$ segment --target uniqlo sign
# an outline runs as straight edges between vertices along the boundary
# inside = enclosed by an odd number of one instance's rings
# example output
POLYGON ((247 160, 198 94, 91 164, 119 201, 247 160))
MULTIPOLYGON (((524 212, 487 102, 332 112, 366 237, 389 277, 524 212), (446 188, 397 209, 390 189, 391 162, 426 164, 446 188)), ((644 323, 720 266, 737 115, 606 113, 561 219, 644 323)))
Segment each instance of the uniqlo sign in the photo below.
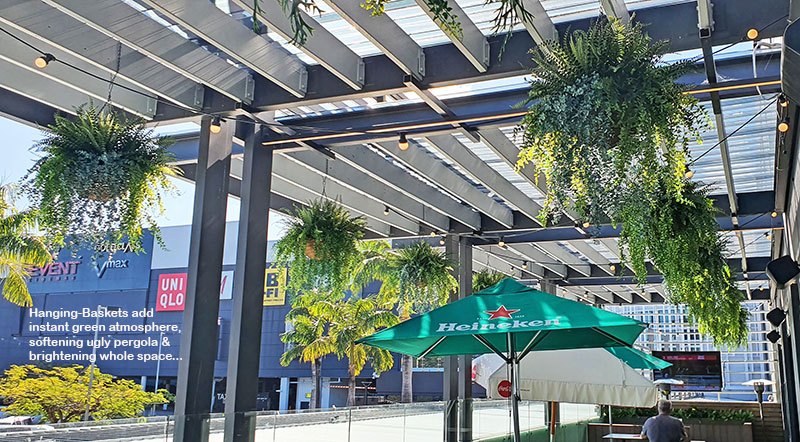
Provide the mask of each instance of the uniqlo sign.
POLYGON ((156 311, 184 311, 187 280, 187 273, 179 273, 177 274, 162 274, 159 276, 157 296, 156 311))

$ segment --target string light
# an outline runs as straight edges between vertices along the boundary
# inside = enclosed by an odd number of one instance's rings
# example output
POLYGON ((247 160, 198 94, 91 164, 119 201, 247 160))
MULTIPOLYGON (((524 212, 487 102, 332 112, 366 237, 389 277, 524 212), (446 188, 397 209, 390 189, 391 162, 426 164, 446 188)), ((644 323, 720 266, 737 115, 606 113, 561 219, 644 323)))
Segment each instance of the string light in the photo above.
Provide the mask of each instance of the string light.
POLYGON ((388 206, 385 206, 383 213, 384 216, 388 216, 390 214, 390 210, 388 206))
POLYGON ((616 272, 616 266, 613 264, 611 264, 609 268, 610 268, 611 273, 616 272))
POLYGON ((748 30, 746 35, 750 40, 754 40, 758 38, 759 32, 757 29, 753 28, 752 28, 748 30))
POLYGON ((590 227, 590 225, 591 225, 589 221, 584 221, 582 225, 585 229, 590 227))
POLYGON ((785 108, 788 107, 789 101, 787 97, 783 94, 780 94, 778 98, 778 102, 780 106, 785 108))
POLYGON ((773 218, 776 218, 778 215, 777 211, 773 211, 771 214, 772 219, 773 218))
POLYGON ((43 69, 51 62, 55 60, 55 58, 52 54, 48 53, 46 53, 41 56, 37 57, 34 61, 34 65, 38 68, 43 69))
POLYGON ((685 175, 686 179, 692 179, 694 175, 694 171, 691 170, 687 164, 685 175))
POLYGON ((221 118, 218 116, 214 116, 211 123, 210 128, 210 132, 214 134, 217 134, 221 132, 221 118))
POLYGON ((398 147, 401 151, 405 151, 409 149, 409 144, 405 132, 401 132, 399 135, 398 147))
POLYGON ((446 245, 445 244, 445 239, 443 236, 439 241, 439 245, 442 246, 446 245))
POLYGON ((506 244, 503 238, 501 237, 498 243, 498 246, 501 247, 505 247, 506 244))
POLYGON ((789 117, 785 118, 780 122, 778 126, 778 130, 782 133, 784 133, 788 131, 789 129, 788 118, 789 117))
POLYGON ((527 261, 523 261, 521 268, 524 270, 526 270, 528 268, 527 261))
POLYGON ((430 235, 431 237, 435 237, 436 236, 436 232, 435 231, 431 231, 430 235))

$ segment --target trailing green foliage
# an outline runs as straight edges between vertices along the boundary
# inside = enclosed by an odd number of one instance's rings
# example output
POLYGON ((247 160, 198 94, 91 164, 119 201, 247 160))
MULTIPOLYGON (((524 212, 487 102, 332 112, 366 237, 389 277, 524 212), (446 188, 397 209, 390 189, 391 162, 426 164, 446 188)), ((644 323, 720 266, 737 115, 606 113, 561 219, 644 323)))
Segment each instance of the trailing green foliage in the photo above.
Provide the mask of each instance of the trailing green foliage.
POLYGON ((574 209, 583 220, 597 224, 618 212, 623 196, 631 189, 654 190, 661 181, 667 183, 671 192, 678 195, 682 189, 688 144, 708 122, 703 108, 675 81, 690 68, 688 63, 663 64, 662 58, 669 48, 666 42, 654 42, 643 32, 641 24, 625 25, 614 19, 597 21, 586 31, 578 30, 564 36, 563 40, 547 42, 544 50, 534 53, 533 81, 530 86, 528 112, 516 130, 523 143, 518 164, 519 169, 530 163, 546 177, 548 193, 541 215, 542 220, 556 219, 568 209, 574 209))
MULTIPOLYGON (((671 416, 684 420, 689 419, 694 419, 715 421, 722 422, 750 422, 755 419, 755 415, 751 412, 744 410, 720 410, 697 408, 672 409, 671 416)), ((655 407, 651 408, 634 408, 612 407, 612 420, 616 420, 634 418, 656 416, 658 413, 655 407)), ((602 420, 607 422, 608 416, 608 408, 604 406, 603 411, 602 420)))
POLYGON ((0 275, 3 279, 2 288, 3 297, 10 302, 17 305, 27 307, 32 306, 32 299, 27 286, 31 266, 43 267, 52 261, 52 257, 42 239, 34 234, 37 227, 37 215, 33 210, 19 211, 14 207, 16 192, 14 187, 9 185, 1 185, 0 190, 0 275))
POLYGON ((72 120, 57 115, 46 136, 34 148, 43 155, 28 173, 24 186, 34 210, 38 212, 41 225, 46 229, 46 239, 54 246, 76 248, 80 243, 95 245, 107 240, 120 241, 127 238, 136 251, 140 251, 143 228, 149 228, 163 247, 155 217, 163 212, 162 199, 164 192, 173 191, 174 187, 167 177, 176 175, 177 169, 169 164, 175 158, 167 149, 172 141, 154 136, 153 131, 146 128, 142 120, 130 119, 113 112, 103 114, 90 105, 78 108, 76 118, 72 120))
MULTIPOLYGON (((290 21, 293 34, 290 42, 302 47, 314 30, 302 17, 301 12, 320 14, 321 11, 315 0, 277 0, 290 21)), ((511 29, 522 21, 531 21, 534 17, 525 9, 523 0, 486 0, 486 5, 497 4, 492 31, 497 32, 511 29)), ((444 32, 459 39, 463 39, 463 31, 460 21, 447 0, 425 0, 434 20, 444 32)), ((370 12, 372 16, 379 16, 384 14, 386 5, 390 0, 365 0, 360 6, 370 12)), ((259 27, 257 15, 261 11, 260 2, 265 0, 253 0, 254 15, 253 19, 255 32, 259 32, 259 27)))
POLYGON ((286 288, 292 297, 302 292, 317 291, 324 293, 343 293, 348 283, 350 268, 360 257, 357 247, 358 240, 364 235, 365 217, 353 217, 339 204, 333 201, 321 199, 309 202, 307 207, 296 207, 292 219, 287 220, 287 233, 275 245, 275 260, 278 265, 287 265, 289 269, 289 280, 286 288))
POLYGON ((687 306, 689 315, 697 321, 701 332, 710 335, 716 344, 736 347, 746 342, 748 332, 747 321, 749 313, 740 306, 745 297, 735 285, 724 255, 726 243, 719 231, 716 219, 717 211, 707 196, 708 188, 688 180, 680 196, 670 193, 664 184, 651 195, 633 192, 628 196, 619 215, 622 228, 620 236, 620 248, 623 252, 625 261, 630 263, 634 270, 638 281, 646 282, 647 270, 645 260, 649 258, 657 269, 662 273, 670 302, 687 306))
POLYGON ((472 292, 475 293, 495 285, 507 277, 505 275, 498 272, 486 269, 485 269, 473 274, 472 283, 472 292))

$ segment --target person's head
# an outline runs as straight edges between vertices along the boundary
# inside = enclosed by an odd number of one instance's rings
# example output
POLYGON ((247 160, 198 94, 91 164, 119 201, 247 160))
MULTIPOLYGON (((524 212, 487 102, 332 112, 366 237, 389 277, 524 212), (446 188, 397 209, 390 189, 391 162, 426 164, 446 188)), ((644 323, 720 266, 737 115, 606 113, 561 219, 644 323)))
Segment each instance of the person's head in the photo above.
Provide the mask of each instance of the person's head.
POLYGON ((672 405, 670 401, 668 400, 661 400, 658 402, 657 409, 659 413, 659 414, 668 415, 671 413, 672 405))

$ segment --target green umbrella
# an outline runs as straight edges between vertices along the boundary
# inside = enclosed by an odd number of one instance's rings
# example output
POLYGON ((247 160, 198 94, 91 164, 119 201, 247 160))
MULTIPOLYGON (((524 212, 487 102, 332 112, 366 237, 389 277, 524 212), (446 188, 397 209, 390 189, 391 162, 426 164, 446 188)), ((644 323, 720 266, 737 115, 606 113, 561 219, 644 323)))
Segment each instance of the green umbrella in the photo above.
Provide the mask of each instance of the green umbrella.
MULTIPOLYGON (((416 357, 495 353, 501 356, 511 367, 511 378, 515 390, 519 387, 518 379, 514 377, 515 365, 531 351, 608 347, 630 347, 648 324, 536 290, 508 278, 495 285, 473 295, 418 316, 362 339, 357 342, 416 357)), ((520 441, 517 391, 512 397, 515 441, 520 441)))
POLYGON ((632 368, 637 369, 646 369, 650 370, 663 369, 668 368, 674 364, 663 360, 634 348, 624 347, 611 347, 605 349, 615 356, 620 359, 632 368))

